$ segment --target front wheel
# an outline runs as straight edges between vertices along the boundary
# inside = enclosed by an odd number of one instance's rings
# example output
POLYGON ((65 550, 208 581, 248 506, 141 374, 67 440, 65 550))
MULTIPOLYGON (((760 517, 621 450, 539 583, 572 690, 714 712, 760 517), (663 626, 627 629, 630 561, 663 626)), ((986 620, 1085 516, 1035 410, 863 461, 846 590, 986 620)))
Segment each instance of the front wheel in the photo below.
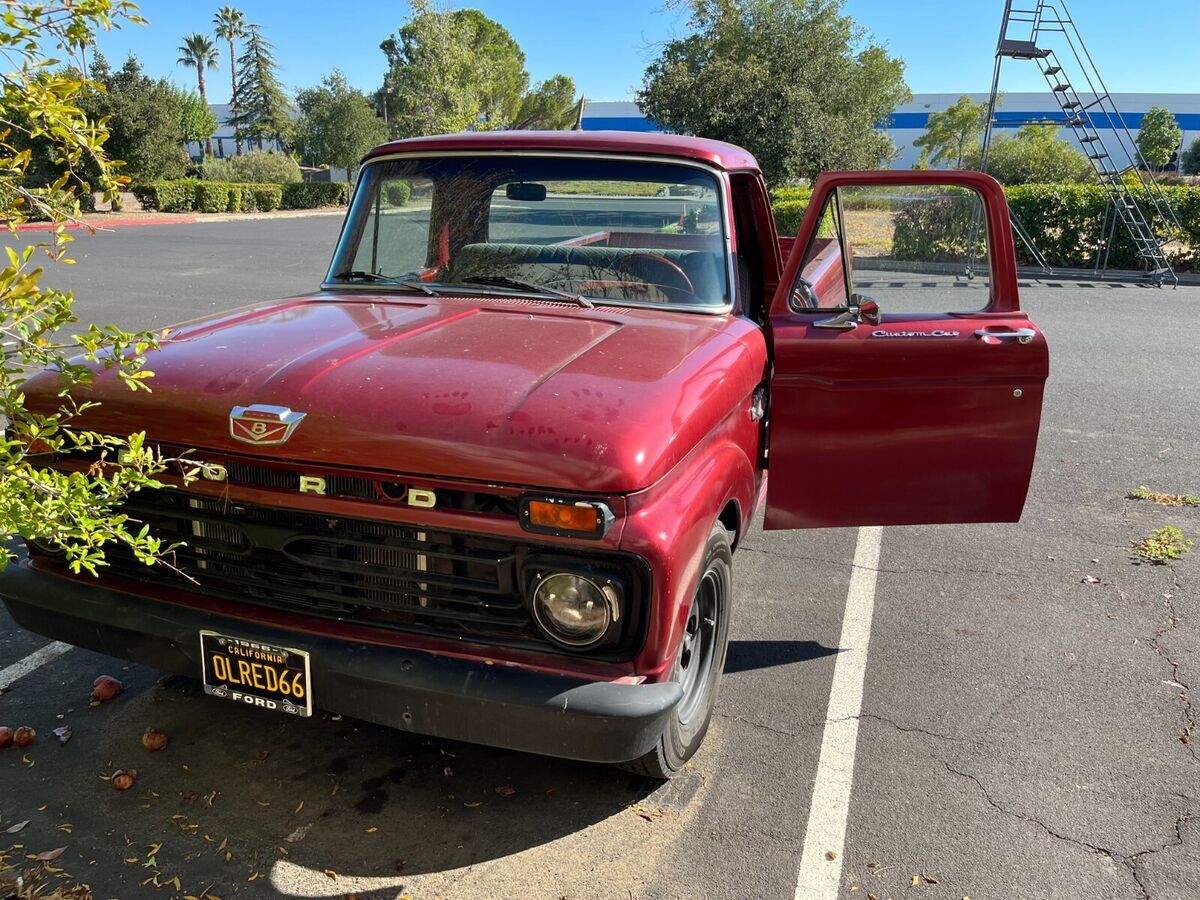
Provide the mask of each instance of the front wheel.
POLYGON ((715 523, 707 543, 702 574, 688 613, 680 648, 670 677, 683 687, 683 696, 654 748, 638 759, 619 765, 626 770, 655 779, 666 780, 676 774, 698 749, 708 729, 725 661, 728 642, 732 568, 731 537, 720 523, 715 523))

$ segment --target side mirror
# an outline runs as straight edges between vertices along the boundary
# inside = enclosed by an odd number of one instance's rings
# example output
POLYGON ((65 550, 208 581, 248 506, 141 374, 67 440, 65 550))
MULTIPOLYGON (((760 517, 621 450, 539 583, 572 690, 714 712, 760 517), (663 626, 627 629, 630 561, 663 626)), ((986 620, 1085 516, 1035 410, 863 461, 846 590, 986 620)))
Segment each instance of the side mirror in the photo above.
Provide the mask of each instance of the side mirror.
POLYGON ((813 322, 814 327, 839 330, 851 330, 862 324, 876 326, 880 324, 881 316, 879 305, 875 300, 855 294, 852 299, 852 304, 838 314, 830 318, 813 322))
POLYGON ((859 318, 862 322, 875 326, 880 325, 881 317, 879 305, 874 299, 856 295, 855 299, 858 303, 857 309, 859 318))

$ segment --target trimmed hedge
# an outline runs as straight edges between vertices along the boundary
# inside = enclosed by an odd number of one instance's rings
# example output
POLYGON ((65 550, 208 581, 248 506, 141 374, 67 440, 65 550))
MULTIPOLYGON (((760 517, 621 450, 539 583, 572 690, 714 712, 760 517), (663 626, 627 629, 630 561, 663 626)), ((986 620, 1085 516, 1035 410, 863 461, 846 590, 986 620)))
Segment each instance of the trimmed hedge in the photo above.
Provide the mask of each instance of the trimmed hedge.
POLYGON ((394 180, 386 183, 384 190, 384 198, 388 205, 392 207, 406 207, 411 200, 412 190, 411 186, 407 181, 401 180, 394 180))
POLYGON ((347 206, 350 192, 348 182, 301 182, 282 185, 282 209, 309 209, 327 206, 347 206))
MULTIPOLYGON (((1075 183, 1017 185, 1005 188, 1011 209, 1030 234, 1035 245, 1053 267, 1087 268, 1093 266, 1106 247, 1104 225, 1108 199, 1100 185, 1075 183)), ((934 260, 964 252, 966 247, 951 248, 949 241, 965 239, 957 211, 934 204, 921 213, 918 204, 897 216, 895 236, 897 258, 934 260), (954 239, 948 232, 952 230, 958 234, 954 239), (938 212, 944 215, 939 226, 938 212)), ((1173 266, 1179 271, 1200 271, 1200 186, 1170 185, 1162 189, 1181 224, 1181 230, 1167 229, 1161 221, 1153 222, 1156 232, 1174 240, 1165 250, 1173 266)), ((798 229, 812 192, 806 187, 791 187, 771 191, 773 213, 781 236, 793 236, 798 229)), ((1127 230, 1118 225, 1108 257, 1109 268, 1142 269, 1142 264, 1127 230)), ((1023 246, 1017 241, 1018 261, 1025 266, 1033 264, 1023 246)), ((1152 211, 1141 191, 1134 193, 1147 215, 1152 211)))
MULTIPOLYGON (((1095 264, 1098 254, 1103 255, 1106 244, 1104 224, 1108 201, 1105 193, 1099 185, 1076 184, 1017 185, 1006 190, 1011 207, 1051 266, 1068 267, 1087 267, 1095 264)), ((1168 186, 1162 189, 1180 222, 1181 230, 1169 229, 1160 221, 1153 222, 1156 233, 1174 239, 1165 251, 1173 266, 1181 270, 1200 270, 1200 187, 1168 186)), ((1118 224, 1108 255, 1108 267, 1140 269, 1142 265, 1128 231, 1118 224)), ((1148 217, 1152 210, 1142 191, 1135 191, 1135 197, 1148 217)), ((1018 260, 1024 264, 1031 263, 1023 247, 1018 244, 1018 260)))
POLYGON ((200 182, 194 178, 174 181, 162 181, 132 186, 131 191, 144 209, 156 210, 163 212, 189 212, 195 207, 196 187, 200 182))
POLYGON ((246 185, 252 189, 254 207, 259 211, 268 212, 279 208, 282 201, 282 186, 275 184, 246 185))
POLYGON ((219 182, 200 182, 195 189, 194 208, 201 213, 209 213, 226 212, 230 200, 230 192, 228 184, 219 182))
POLYGON ((164 181, 134 186, 130 189, 144 209, 165 212, 184 212, 219 213, 223 212, 270 211, 280 208, 282 201, 282 186, 277 184, 228 183, 188 179, 176 181, 164 181))

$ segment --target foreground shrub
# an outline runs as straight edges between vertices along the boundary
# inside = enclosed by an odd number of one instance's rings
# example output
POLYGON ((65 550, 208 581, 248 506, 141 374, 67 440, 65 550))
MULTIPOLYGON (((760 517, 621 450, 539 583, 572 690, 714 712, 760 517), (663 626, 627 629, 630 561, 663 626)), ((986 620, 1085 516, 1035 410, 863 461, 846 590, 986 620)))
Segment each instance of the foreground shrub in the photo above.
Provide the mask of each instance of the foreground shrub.
POLYGON ((201 165, 202 180, 236 183, 293 183, 301 181, 300 167, 292 157, 284 153, 269 151, 252 151, 239 156, 207 159, 201 165))
POLYGON ((982 224, 982 205, 978 198, 970 191, 955 191, 945 195, 900 201, 896 204, 897 210, 893 218, 892 257, 898 260, 928 262, 959 263, 971 257, 970 245, 972 234, 975 238, 974 258, 986 259, 986 232, 982 224))

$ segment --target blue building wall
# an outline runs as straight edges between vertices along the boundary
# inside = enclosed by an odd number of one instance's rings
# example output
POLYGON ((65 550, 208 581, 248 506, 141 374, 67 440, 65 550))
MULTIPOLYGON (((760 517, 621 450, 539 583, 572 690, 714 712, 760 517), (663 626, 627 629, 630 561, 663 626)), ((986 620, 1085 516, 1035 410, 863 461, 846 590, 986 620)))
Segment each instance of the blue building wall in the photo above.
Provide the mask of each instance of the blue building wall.
MULTIPOLYGON (((1125 128, 1135 137, 1145 113, 1153 106, 1164 107, 1172 112, 1184 133, 1183 144, 1184 148, 1200 136, 1200 94, 1127 94, 1112 94, 1119 116, 1112 119, 1104 115, 1092 113, 1092 121, 1101 133, 1120 130, 1120 137, 1125 138, 1125 128)), ((880 127, 886 130, 898 149, 898 155, 893 167, 907 168, 916 163, 919 152, 911 143, 926 130, 930 115, 943 110, 958 100, 961 94, 921 94, 900 108, 880 127)), ((1065 123, 1066 115, 1049 93, 1006 94, 996 116, 996 127, 1003 130, 1014 130, 1026 124, 1042 122, 1065 123)), ((629 101, 587 101, 582 118, 583 130, 614 130, 648 132, 659 130, 642 115, 635 102, 629 101)), ((987 102, 988 94, 975 93, 965 95, 977 102, 987 102)), ((1117 154, 1116 140, 1106 140, 1111 153, 1117 154)), ((1072 138, 1071 132, 1064 128, 1063 137, 1072 138)), ((1087 103, 1091 98, 1083 95, 1082 100, 1087 103)))

